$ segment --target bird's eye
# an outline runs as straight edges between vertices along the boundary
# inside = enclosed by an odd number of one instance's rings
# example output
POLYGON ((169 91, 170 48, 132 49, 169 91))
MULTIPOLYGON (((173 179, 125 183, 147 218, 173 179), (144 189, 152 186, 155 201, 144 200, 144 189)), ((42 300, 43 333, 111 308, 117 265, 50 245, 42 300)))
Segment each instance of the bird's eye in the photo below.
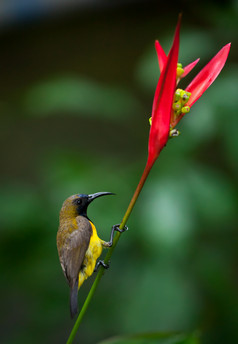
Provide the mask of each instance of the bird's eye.
POLYGON ((79 206, 82 202, 82 200, 81 199, 77 199, 76 202, 79 206))

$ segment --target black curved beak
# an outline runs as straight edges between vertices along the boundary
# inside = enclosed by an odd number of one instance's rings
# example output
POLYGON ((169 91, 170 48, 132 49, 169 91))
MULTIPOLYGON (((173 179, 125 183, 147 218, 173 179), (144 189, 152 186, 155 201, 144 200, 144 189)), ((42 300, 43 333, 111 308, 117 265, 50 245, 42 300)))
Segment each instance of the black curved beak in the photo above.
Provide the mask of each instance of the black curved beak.
POLYGON ((108 192, 97 192, 99 193, 89 194, 88 197, 88 203, 90 203, 95 199, 102 196, 109 195, 115 195, 114 193, 108 192))

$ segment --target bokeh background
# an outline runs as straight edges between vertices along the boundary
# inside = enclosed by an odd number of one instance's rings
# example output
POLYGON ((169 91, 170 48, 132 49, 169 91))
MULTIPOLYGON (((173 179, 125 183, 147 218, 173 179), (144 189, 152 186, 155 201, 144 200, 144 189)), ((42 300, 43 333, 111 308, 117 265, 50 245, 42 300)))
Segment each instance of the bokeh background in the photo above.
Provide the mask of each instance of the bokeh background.
MULTIPOLYGON (((90 206, 89 214, 98 228, 99 235, 104 239, 108 239, 111 226, 121 220, 145 165, 150 114, 154 92, 159 73, 153 41, 158 38, 168 53, 179 12, 183 9, 183 20, 181 32, 180 62, 186 64, 200 57, 201 59, 194 72, 184 82, 184 86, 228 41, 233 43, 226 66, 216 81, 179 125, 181 136, 170 141, 154 167, 128 223, 130 230, 123 235, 111 261, 111 267, 102 280, 84 319, 77 337, 78 342, 87 344, 96 343, 112 336, 153 331, 176 331, 201 333, 203 343, 238 343, 237 203, 238 141, 237 97, 238 91, 238 1, 185 1, 181 2, 155 1, 105 1, 1 0, 0 5, 0 149, 1 157, 0 188, 1 336, 1 343, 11 344, 32 343, 65 343, 74 323, 69 316, 69 290, 59 264, 56 247, 56 237, 59 210, 65 198, 75 193, 91 193, 101 191, 115 192, 117 196, 100 198, 90 206)), ((92 283, 92 278, 82 286, 79 295, 79 307, 83 303, 92 283)))

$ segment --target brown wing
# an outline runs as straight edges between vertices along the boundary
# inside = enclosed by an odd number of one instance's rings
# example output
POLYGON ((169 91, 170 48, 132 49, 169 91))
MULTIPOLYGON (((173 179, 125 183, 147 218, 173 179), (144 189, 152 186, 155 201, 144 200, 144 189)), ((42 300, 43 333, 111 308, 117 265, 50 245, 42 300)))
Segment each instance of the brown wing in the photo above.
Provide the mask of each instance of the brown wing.
POLYGON ((65 240, 64 244, 60 253, 60 260, 63 271, 66 277, 71 288, 74 286, 76 280, 77 280, 80 269, 81 269, 84 258, 89 245, 90 239, 92 232, 92 228, 90 222, 86 218, 82 216, 78 216, 76 219, 77 223, 77 226, 65 240))

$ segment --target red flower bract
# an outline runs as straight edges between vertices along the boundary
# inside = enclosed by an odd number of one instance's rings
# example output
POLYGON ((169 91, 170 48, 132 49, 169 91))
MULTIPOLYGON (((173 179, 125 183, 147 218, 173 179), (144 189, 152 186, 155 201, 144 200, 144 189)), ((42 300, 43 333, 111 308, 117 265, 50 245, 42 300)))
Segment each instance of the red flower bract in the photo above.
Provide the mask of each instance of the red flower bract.
POLYGON ((176 84, 176 74, 178 58, 179 46, 179 39, 180 23, 181 19, 179 18, 175 33, 173 45, 165 62, 159 79, 155 93, 152 110, 152 121, 149 138, 148 153, 148 159, 147 164, 151 167, 159 155, 160 152, 165 145, 167 141, 169 136, 170 124, 171 112, 173 101, 176 84))
MULTIPOLYGON (((163 49, 158 40, 155 41, 155 46, 158 58, 159 65, 160 71, 161 73, 163 69, 165 64, 166 64, 167 58, 167 57, 163 49)), ((181 77, 185 77, 195 66, 199 61, 200 60, 199 58, 182 69, 184 69, 184 72, 181 77)))
MULTIPOLYGON (((191 108, 194 104, 215 80, 220 73, 226 62, 230 49, 231 43, 227 43, 208 63, 197 75, 187 87, 184 91, 192 93, 186 105, 191 108)), ((181 114, 181 115, 171 121, 171 128, 174 128, 181 119, 185 114, 181 114)), ((189 66, 185 67, 184 70, 189 66)))
POLYGON ((226 45, 225 45, 196 76, 185 90, 191 93, 191 96, 187 104, 187 105, 191 107, 201 96, 206 90, 214 81, 217 77, 221 71, 227 59, 230 49, 231 43, 230 43, 226 45))

